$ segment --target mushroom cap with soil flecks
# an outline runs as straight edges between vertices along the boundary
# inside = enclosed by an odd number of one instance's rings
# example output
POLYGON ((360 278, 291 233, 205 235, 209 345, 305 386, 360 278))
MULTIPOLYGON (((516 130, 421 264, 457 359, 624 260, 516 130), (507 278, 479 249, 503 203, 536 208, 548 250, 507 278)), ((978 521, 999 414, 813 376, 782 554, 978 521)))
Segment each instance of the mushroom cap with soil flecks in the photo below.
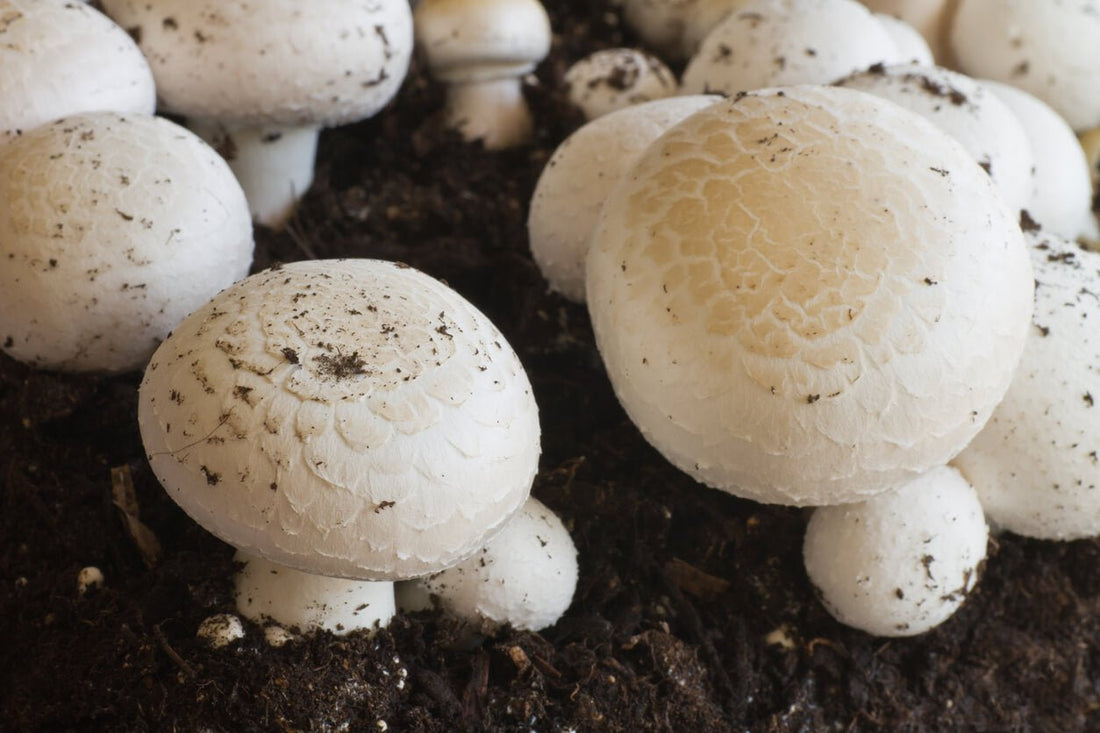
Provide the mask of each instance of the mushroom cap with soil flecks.
POLYGON ((459 294, 429 276, 399 264, 372 260, 321 261, 290 264, 258 273, 229 288, 187 318, 153 356, 139 391, 139 422, 151 466, 170 496, 203 527, 243 551, 304 572, 363 580, 395 580, 442 570, 480 548, 524 503, 537 467, 540 440, 537 410, 523 366, 495 326, 459 294))
POLYGON ((581 110, 587 119, 591 120, 625 107, 671 96, 678 91, 678 81, 666 65, 658 58, 644 51, 630 48, 609 48, 597 51, 582 58, 568 68, 564 76, 565 88, 571 102, 581 110))
POLYGON ((678 467, 708 485, 763 502, 811 505, 851 502, 884 491, 949 460, 977 433, 1007 389, 1024 343, 1031 311, 1032 273, 1016 215, 1007 208, 988 176, 957 142, 920 116, 872 95, 836 87, 802 86, 760 91, 708 107, 674 126, 650 146, 603 205, 587 260, 587 300, 596 340, 617 396, 647 439, 678 467))

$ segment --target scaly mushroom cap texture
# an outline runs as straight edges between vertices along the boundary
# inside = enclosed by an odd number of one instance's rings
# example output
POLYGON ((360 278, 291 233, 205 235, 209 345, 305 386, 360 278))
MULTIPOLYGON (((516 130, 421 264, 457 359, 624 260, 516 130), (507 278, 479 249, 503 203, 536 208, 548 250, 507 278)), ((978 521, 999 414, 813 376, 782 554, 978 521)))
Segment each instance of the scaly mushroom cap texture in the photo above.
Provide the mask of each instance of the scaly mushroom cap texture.
POLYGON ((537 467, 539 448, 538 414, 527 377, 515 353, 488 319, 449 287, 411 268, 377 260, 307 261, 261 272, 228 289, 186 319, 154 354, 140 389, 139 422, 151 466, 170 495, 201 525, 239 549, 306 572, 359 579, 394 580, 426 574, 452 565, 482 546, 524 504, 537 467))
POLYGON ((223 159, 195 135, 166 119, 144 115, 98 112, 72 116, 36 128, 0 147, 0 340, 3 350, 18 360, 41 367, 69 371, 116 372, 141 369, 160 342, 185 316, 222 289, 248 274, 253 252, 252 228, 244 193, 223 159))
POLYGON ((106 12, 134 36, 151 64, 162 108, 184 116, 228 120, 244 125, 341 125, 372 116, 396 94, 406 74, 413 47, 412 16, 407 0, 312 0, 308 3, 288 0, 104 0, 106 12))
POLYGON ((127 34, 107 17, 85 4, 66 0, 0 0, 0 114, 0 143, 34 127, 64 116, 102 110, 152 114, 156 103, 153 75, 139 48, 127 34))
POLYGON ((606 201, 595 230, 587 264, 587 301, 600 351, 619 399, 648 440, 677 466, 709 485, 758 501, 800 505, 844 503, 893 487, 956 455, 984 423, 1009 384, 1024 343, 1031 311, 1032 274, 1021 230, 986 174, 957 142, 911 111, 864 93, 832 87, 804 86, 764 91, 707 107, 670 129, 649 148, 606 201))

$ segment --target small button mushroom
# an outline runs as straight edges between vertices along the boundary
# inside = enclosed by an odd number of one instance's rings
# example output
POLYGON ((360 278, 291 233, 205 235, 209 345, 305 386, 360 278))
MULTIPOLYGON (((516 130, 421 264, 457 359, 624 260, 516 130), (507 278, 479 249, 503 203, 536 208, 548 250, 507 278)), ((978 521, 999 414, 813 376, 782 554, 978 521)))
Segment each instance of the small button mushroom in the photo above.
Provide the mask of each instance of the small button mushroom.
POLYGON ((958 0, 860 0, 872 11, 900 19, 920 33, 931 50, 937 65, 949 67, 953 65, 949 50, 948 36, 950 25, 958 0))
POLYGON ((889 15, 875 12, 874 16, 889 34, 897 47, 899 57, 906 63, 928 66, 933 66, 935 62, 933 53, 924 37, 912 26, 904 21, 889 15))
POLYGON ((537 468, 540 442, 537 410, 524 369, 498 329, 466 300, 437 280, 406 266, 373 260, 314 261, 295 263, 258 273, 221 292, 178 326, 152 357, 139 391, 138 420, 151 467, 170 496, 199 524, 250 557, 239 585, 238 609, 265 615, 280 625, 370 628, 388 612, 378 600, 355 600, 341 585, 302 579, 302 573, 384 583, 428 574, 454 564, 481 548, 524 504, 537 468), (292 597, 320 587, 324 597, 292 597), (328 611, 314 613, 309 604, 328 604, 328 611), (357 606, 369 602, 375 605, 366 614, 357 606), (289 567, 274 573, 266 563, 289 567))
POLYGON ((877 63, 894 63, 902 60, 899 50, 885 29, 867 9, 854 0, 745 0, 708 33, 682 75, 682 90, 687 93, 721 92, 729 95, 766 87, 793 84, 825 84, 877 63))
POLYGON ((987 550, 988 530, 976 492, 956 470, 941 466, 900 487, 857 504, 816 508, 807 527, 803 548, 806 571, 827 610, 840 622, 877 636, 900 637, 923 633, 946 621, 959 608, 976 585, 987 550))
POLYGON ((902 64, 879 66, 849 76, 836 83, 841 86, 873 94, 901 105, 924 117, 960 142, 993 179, 1009 207, 1017 211, 1031 203, 1034 186, 1032 175, 1035 162, 1027 132, 1008 106, 976 80, 959 73, 938 67, 902 64))
POLYGON ((481 550, 458 564, 431 576, 406 583, 412 586, 413 610, 422 605, 416 600, 424 594, 436 597, 446 611, 484 633, 492 634, 506 623, 517 629, 539 631, 556 623, 569 607, 575 590, 578 574, 575 545, 558 516, 532 496, 517 516, 481 550))
POLYGON ((984 79, 981 84, 988 89, 1014 113, 1027 135, 1034 162, 1032 173, 1032 193, 1025 207, 1029 215, 1047 231, 1068 239, 1097 240, 1100 236, 1097 220, 1092 210, 1092 187, 1086 155, 1071 128, 1054 110, 1036 97, 1016 87, 984 79))
POLYGON ((77 590, 80 595, 84 595, 93 590, 101 588, 105 582, 105 578, 103 573, 98 567, 92 566, 83 567, 78 573, 77 578, 77 590))
POLYGON ((1072 2, 1065 0, 1047 0, 1043 2, 1020 2, 1016 0, 959 0, 949 38, 958 70, 978 78, 987 78, 1006 83, 1031 93, 1052 107, 1078 132, 1100 125, 1100 77, 1095 70, 1096 51, 1100 44, 1100 14, 1096 1, 1072 2))
POLYGON ((700 0, 621 0, 623 18, 625 22, 642 40, 647 46, 665 58, 676 61, 683 60, 691 54, 683 54, 683 37, 688 19, 700 0))
POLYGON ((531 200, 527 224, 531 251, 535 261, 551 289, 576 302, 584 302, 585 276, 584 265, 588 249, 588 243, 604 200, 619 180, 648 146, 669 127, 697 111, 721 99, 713 95, 688 95, 652 101, 607 114, 579 128, 557 148, 540 175, 531 200))
POLYGON ((18 360, 41 368, 87 372, 121 372, 142 368, 151 353, 176 324, 215 293, 248 273, 253 251, 252 227, 242 189, 223 160, 198 137, 168 120, 144 115, 99 112, 73 116, 34 129, 0 147, 0 310, 0 348, 18 360))
POLYGON ((678 84, 673 74, 661 60, 651 54, 636 49, 624 48, 611 48, 595 52, 573 64, 565 73, 564 79, 570 101, 581 109, 587 119, 591 120, 621 108, 671 96, 677 92, 678 84))
POLYGON ((213 649, 221 649, 245 637, 245 631, 240 618, 232 614, 223 613, 213 615, 203 620, 196 632, 197 637, 204 641, 213 649))
POLYGON ((709 106, 669 129, 647 149, 606 200, 593 234, 587 262, 587 303, 599 349, 618 397, 645 437, 673 463, 705 484, 757 501, 802 505, 853 502, 902 483, 954 457, 977 432, 1006 391, 1026 338, 1031 310, 1032 274, 1017 215, 1006 207, 992 182, 959 143, 923 118, 891 102, 845 88, 806 85, 752 93, 709 106))
POLYGON ((955 465, 972 482, 994 527, 1039 539, 1068 540, 1100 536, 1100 335, 1096 329, 1100 316, 1100 253, 1085 251, 1072 242, 1035 231, 1029 235, 1036 284, 1034 322, 1018 369, 1008 392, 985 427, 955 460, 955 465))
POLYGON ((65 0, 0 0, 0 70, 0 143, 42 124, 70 115, 99 111, 153 114, 156 102, 153 75, 146 60, 133 40, 105 15, 86 5, 65 0))
POLYGON ((687 12, 682 35, 680 51, 684 59, 690 59, 695 55, 706 36, 740 5, 744 4, 747 0, 694 0, 687 12))
POLYGON ((151 64, 163 110, 187 117, 187 124, 225 155, 245 190, 255 220, 275 229, 282 226, 312 182, 317 141, 320 128, 346 124, 373 116, 395 96, 406 74, 412 51, 412 15, 407 0, 382 0, 354 4, 339 0, 268 0, 228 3, 212 0, 103 0, 107 13, 136 36, 151 64))
POLYGON ((447 85, 446 115, 449 126, 460 131, 466 140, 481 140, 487 149, 502 149, 526 143, 532 133, 533 121, 522 91, 521 79, 548 55, 551 39, 550 21, 539 0, 419 0, 415 10, 416 39, 433 76, 447 85))

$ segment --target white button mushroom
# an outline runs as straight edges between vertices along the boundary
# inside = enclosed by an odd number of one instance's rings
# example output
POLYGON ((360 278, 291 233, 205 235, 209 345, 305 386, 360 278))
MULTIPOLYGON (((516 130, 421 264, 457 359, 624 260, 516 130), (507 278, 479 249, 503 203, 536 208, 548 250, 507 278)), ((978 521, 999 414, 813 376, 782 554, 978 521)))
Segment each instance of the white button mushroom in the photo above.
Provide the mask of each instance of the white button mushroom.
POLYGON ((342 0, 265 0, 252 2, 209 0, 104 0, 107 13, 136 36, 152 67, 162 108, 188 118, 188 125, 224 153, 244 188, 256 221, 280 228, 312 181, 319 129, 356 121, 375 115, 396 94, 406 74, 413 47, 411 10, 406 0, 349 3, 342 0))
POLYGON ((481 550, 462 562, 437 574, 408 583, 417 587, 420 592, 435 596, 446 611, 484 633, 493 633, 506 623, 517 629, 537 631, 555 624, 568 608, 572 600, 578 576, 576 549, 569 534, 558 517, 537 499, 530 497, 517 516, 481 550))
POLYGON ((106 16, 84 4, 60 0, 0 0, 0 101, 0 143, 34 127, 69 115, 99 111, 152 114, 156 104, 153 76, 146 60, 133 40, 106 16))
POLYGON ((591 120, 621 108, 671 96, 678 91, 678 82, 670 70, 660 59, 646 52, 628 48, 610 48, 595 52, 581 59, 568 68, 564 76, 568 96, 571 102, 581 109, 587 119, 591 120))
POLYGON ((881 23, 864 7, 854 0, 745 0, 707 35, 682 75, 682 88, 687 93, 721 92, 731 94, 772 86, 791 84, 825 84, 876 63, 893 63, 902 61, 899 50, 881 23))
POLYGON ((666 58, 680 60, 691 55, 683 53, 683 38, 687 22, 700 0, 621 0, 623 17, 626 24, 637 33, 646 45, 666 58))
POLYGON ((119 372, 141 368, 158 344, 181 319, 217 292, 248 273, 253 250, 252 229, 243 192, 224 161, 198 137, 168 120, 147 116, 100 112, 70 117, 38 127, 0 147, 0 340, 3 350, 16 359, 41 367, 69 371, 119 372))
POLYGON ((1100 74, 1096 74, 1096 54, 1100 44, 1100 4, 1093 0, 1048 0, 1024 2, 1017 0, 959 0, 950 35, 951 46, 960 70, 976 78, 987 78, 1013 85, 1038 97, 1062 115, 1074 130, 1080 131, 1100 125, 1100 74))
POLYGON ((1029 215, 1047 231, 1069 239, 1097 240, 1100 236, 1097 220, 1092 210, 1093 199, 1088 160, 1080 143, 1064 119, 1038 98, 1016 87, 984 79, 981 84, 992 92, 1013 112, 1027 134, 1034 161, 1032 176, 1032 192, 1026 206, 1029 215))
POLYGON ((603 116, 579 128, 557 148, 540 175, 531 200, 528 218, 529 243, 535 262, 553 290, 576 302, 584 302, 585 268, 589 240, 604 200, 613 188, 647 147, 665 130, 695 112, 722 99, 712 95, 688 95, 659 100, 632 106, 603 116))
POLYGON ((808 525, 803 548, 806 571, 828 611, 841 622, 874 635, 895 637, 921 634, 950 618, 976 585, 987 550, 988 530, 976 492, 956 470, 941 466, 903 486, 860 503, 816 509, 808 525))
POLYGON ((196 636, 207 643, 214 649, 221 649, 245 637, 244 628, 240 618, 232 614, 214 614, 203 620, 196 632, 196 636))
MULTIPOLYGON (((537 410, 525 372, 501 334, 486 317, 449 287, 409 267, 372 260, 298 262, 254 275, 224 291, 185 320, 153 355, 139 393, 139 423, 151 466, 171 497, 205 528, 247 554, 308 573, 376 581, 412 578, 440 570, 475 552, 522 507, 538 465, 539 433, 537 410)), ((300 624, 308 614, 287 621, 277 609, 302 610, 299 599, 283 605, 238 600, 283 624, 300 624)), ((261 598, 302 587, 295 573, 260 573, 269 582, 287 584, 261 598)))
POLYGON ((962 74, 938 67, 902 64, 874 67, 839 80, 838 85, 874 94, 901 105, 924 117, 960 142, 991 176, 1011 209, 1018 211, 1031 203, 1034 188, 1032 173, 1035 162, 1027 134, 1022 124, 1007 105, 978 82, 962 74))
POLYGON ((915 28, 906 22, 893 16, 875 12, 874 16, 889 34, 897 47, 899 57, 906 63, 928 66, 935 65, 934 55, 926 40, 915 28))
POLYGON ((983 430, 955 460, 955 464, 974 485, 992 524, 999 528, 1035 538, 1065 540, 1100 536, 1100 332, 1100 253, 1086 251, 1069 242, 1049 235, 1034 235, 1032 251, 1036 283, 1033 325, 1016 375, 1006 395, 983 430))
POLYGON ((949 53, 948 37, 950 25, 958 0, 862 0, 863 4, 873 11, 898 18, 919 32, 929 46, 938 65, 943 66, 952 66, 952 60, 949 53))
POLYGON ((706 36, 740 5, 744 4, 748 0, 694 0, 686 15, 681 41, 680 51, 684 59, 689 59, 695 55, 706 36))
POLYGON ((105 582, 105 578, 103 573, 97 566, 88 566, 81 569, 77 575, 77 590, 80 595, 84 595, 93 590, 101 588, 105 582))
POLYGON ((460 131, 467 140, 481 140, 487 149, 506 148, 525 143, 532 132, 533 122, 522 91, 521 79, 546 57, 550 49, 551 33, 549 18, 539 0, 419 0, 415 10, 416 39, 433 76, 447 85, 446 117, 450 126, 460 131))
POLYGON ((1024 344, 1031 310, 1032 273, 1016 214, 1007 208, 986 174, 956 141, 910 110, 865 93, 834 87, 804 86, 765 91, 709 106, 665 132, 641 157, 604 204, 587 260, 587 303, 601 355, 617 395, 646 438, 677 466, 708 485, 759 501, 803 505, 851 502, 895 486, 951 459, 977 433, 1007 389, 1024 344))

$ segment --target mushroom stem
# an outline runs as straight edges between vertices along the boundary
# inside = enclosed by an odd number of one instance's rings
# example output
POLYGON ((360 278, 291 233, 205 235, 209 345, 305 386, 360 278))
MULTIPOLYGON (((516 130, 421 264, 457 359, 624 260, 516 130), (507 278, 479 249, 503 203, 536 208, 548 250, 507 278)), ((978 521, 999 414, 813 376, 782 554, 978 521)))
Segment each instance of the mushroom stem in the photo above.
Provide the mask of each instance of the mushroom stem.
POLYGON ((499 78, 452 82, 448 85, 448 96, 446 113, 448 126, 460 131, 466 140, 482 140, 485 149, 498 150, 522 144, 529 139, 533 129, 533 119, 522 92, 521 79, 518 75, 499 78))
POLYGON ((240 614, 256 622, 267 620, 306 632, 322 628, 337 635, 364 629, 370 630, 388 625, 395 612, 394 585, 389 581, 362 581, 316 575, 290 568, 238 550, 234 560, 243 565, 236 577, 236 605, 240 614))
POLYGON ((280 230, 292 213, 298 201, 313 181, 316 149, 321 127, 317 125, 287 126, 265 126, 237 125, 217 120, 193 118, 187 121, 188 127, 210 144, 226 159, 245 192, 254 221, 275 230, 280 230))

